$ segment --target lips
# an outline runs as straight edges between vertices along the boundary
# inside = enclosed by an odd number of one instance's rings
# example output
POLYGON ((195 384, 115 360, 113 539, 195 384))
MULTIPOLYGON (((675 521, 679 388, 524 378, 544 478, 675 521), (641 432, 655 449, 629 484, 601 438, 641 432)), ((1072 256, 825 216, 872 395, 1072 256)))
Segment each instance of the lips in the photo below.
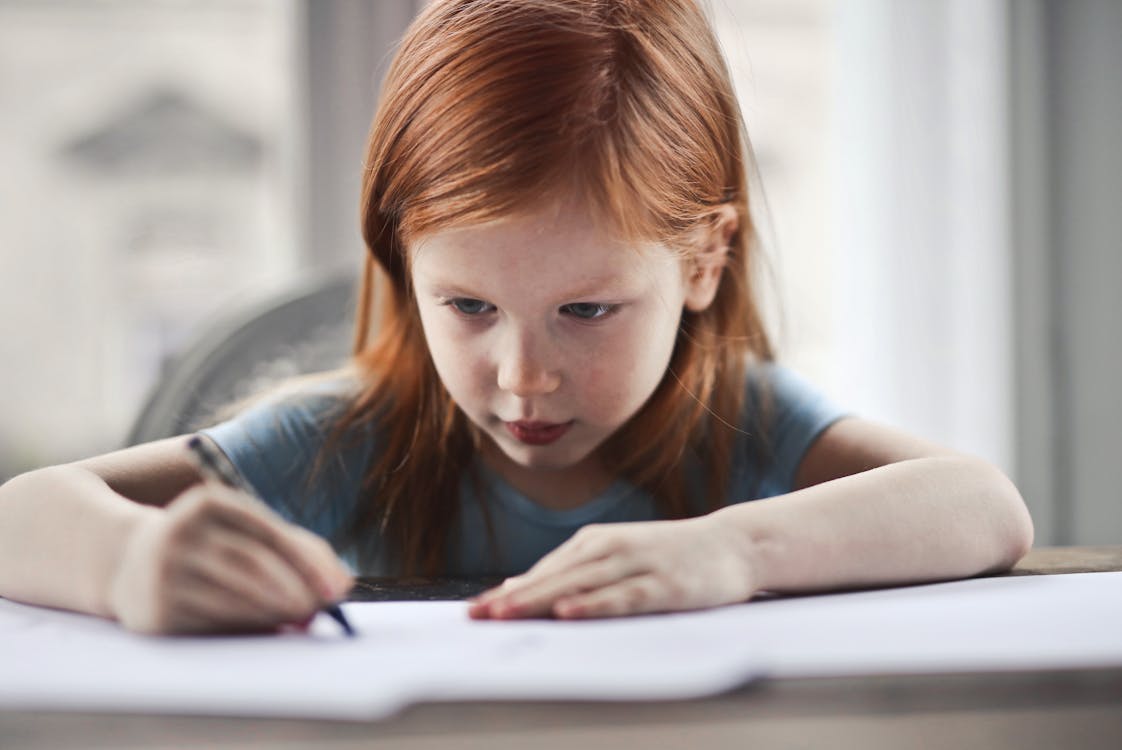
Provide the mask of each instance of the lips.
POLYGON ((515 422, 504 422, 504 425, 513 437, 523 443, 530 445, 546 445, 554 442, 562 437, 572 426, 573 422, 559 423, 519 421, 515 422))

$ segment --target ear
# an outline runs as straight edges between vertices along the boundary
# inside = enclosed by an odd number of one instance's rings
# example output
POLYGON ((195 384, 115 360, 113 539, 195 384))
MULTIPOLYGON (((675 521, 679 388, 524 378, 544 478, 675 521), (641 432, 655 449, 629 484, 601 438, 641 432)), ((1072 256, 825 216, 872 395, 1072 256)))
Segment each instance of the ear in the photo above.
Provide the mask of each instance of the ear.
POLYGON ((715 298, 722 273, 727 262, 731 241, 739 227, 739 220, 735 207, 729 204, 719 206, 701 233, 694 251, 685 264, 685 307, 692 312, 701 312, 708 308, 715 298))

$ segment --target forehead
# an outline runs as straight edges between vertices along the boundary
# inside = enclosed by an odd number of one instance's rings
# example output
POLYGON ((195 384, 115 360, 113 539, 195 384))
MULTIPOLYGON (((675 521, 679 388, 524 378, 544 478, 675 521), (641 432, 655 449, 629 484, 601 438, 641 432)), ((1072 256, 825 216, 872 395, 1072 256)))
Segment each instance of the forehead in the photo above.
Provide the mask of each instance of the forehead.
POLYGON ((553 205, 546 208, 488 223, 436 231, 419 238, 409 249, 414 276, 422 280, 495 285, 532 283, 536 286, 569 286, 599 282, 641 283, 645 281, 657 282, 678 269, 678 257, 664 246, 652 242, 639 245, 623 242, 598 225, 588 213, 570 205, 553 205))

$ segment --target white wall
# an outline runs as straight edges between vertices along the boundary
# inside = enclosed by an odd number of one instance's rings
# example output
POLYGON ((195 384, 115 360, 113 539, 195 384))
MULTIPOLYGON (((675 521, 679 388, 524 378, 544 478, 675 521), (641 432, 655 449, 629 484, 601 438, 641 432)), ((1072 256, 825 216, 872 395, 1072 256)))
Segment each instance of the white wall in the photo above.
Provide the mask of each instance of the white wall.
POLYGON ((1105 0, 962 0, 897 3, 890 0, 850 0, 837 4, 835 223, 837 252, 833 343, 837 394, 860 411, 994 461, 1012 474, 1034 515, 1038 545, 1122 543, 1122 332, 1122 146, 1122 3, 1105 0))
POLYGON ((1012 339, 1007 170, 1007 110, 1005 6, 1001 0, 896 3, 891 0, 848 0, 836 6, 835 110, 837 119, 834 176, 836 244, 834 325, 834 380, 837 396, 863 414, 986 458, 1012 472, 1012 339))
POLYGON ((1118 134, 1122 132, 1122 4, 1109 0, 1068 0, 1063 3, 1023 0, 1013 6, 1016 123, 1017 254, 1018 374, 1018 445, 1022 468, 1019 483, 1037 519, 1038 540, 1063 544, 1122 544, 1122 394, 1118 393, 1122 377, 1122 307, 1122 154, 1118 134))

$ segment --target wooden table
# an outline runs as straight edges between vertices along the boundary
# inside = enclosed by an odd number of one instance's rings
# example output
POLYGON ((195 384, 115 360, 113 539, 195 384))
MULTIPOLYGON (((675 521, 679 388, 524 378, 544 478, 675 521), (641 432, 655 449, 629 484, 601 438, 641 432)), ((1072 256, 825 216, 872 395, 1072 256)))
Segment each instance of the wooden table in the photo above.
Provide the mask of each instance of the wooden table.
MULTIPOLYGON (((375 723, 19 712, 0 712, 0 750, 175 748, 326 748, 340 750, 363 747, 504 750, 539 748, 590 750, 597 748, 753 748, 757 747, 904 748, 1122 748, 1122 668, 1094 670, 783 680, 764 681, 725 695, 703 700, 662 703, 466 703, 418 705, 387 721, 375 723)), ((1010 574, 1015 575, 1122 570, 1122 547, 1036 548, 1010 574)), ((412 598, 419 599, 466 595, 478 586, 453 581, 410 581, 404 587, 373 579, 356 589, 356 599, 412 598)))

